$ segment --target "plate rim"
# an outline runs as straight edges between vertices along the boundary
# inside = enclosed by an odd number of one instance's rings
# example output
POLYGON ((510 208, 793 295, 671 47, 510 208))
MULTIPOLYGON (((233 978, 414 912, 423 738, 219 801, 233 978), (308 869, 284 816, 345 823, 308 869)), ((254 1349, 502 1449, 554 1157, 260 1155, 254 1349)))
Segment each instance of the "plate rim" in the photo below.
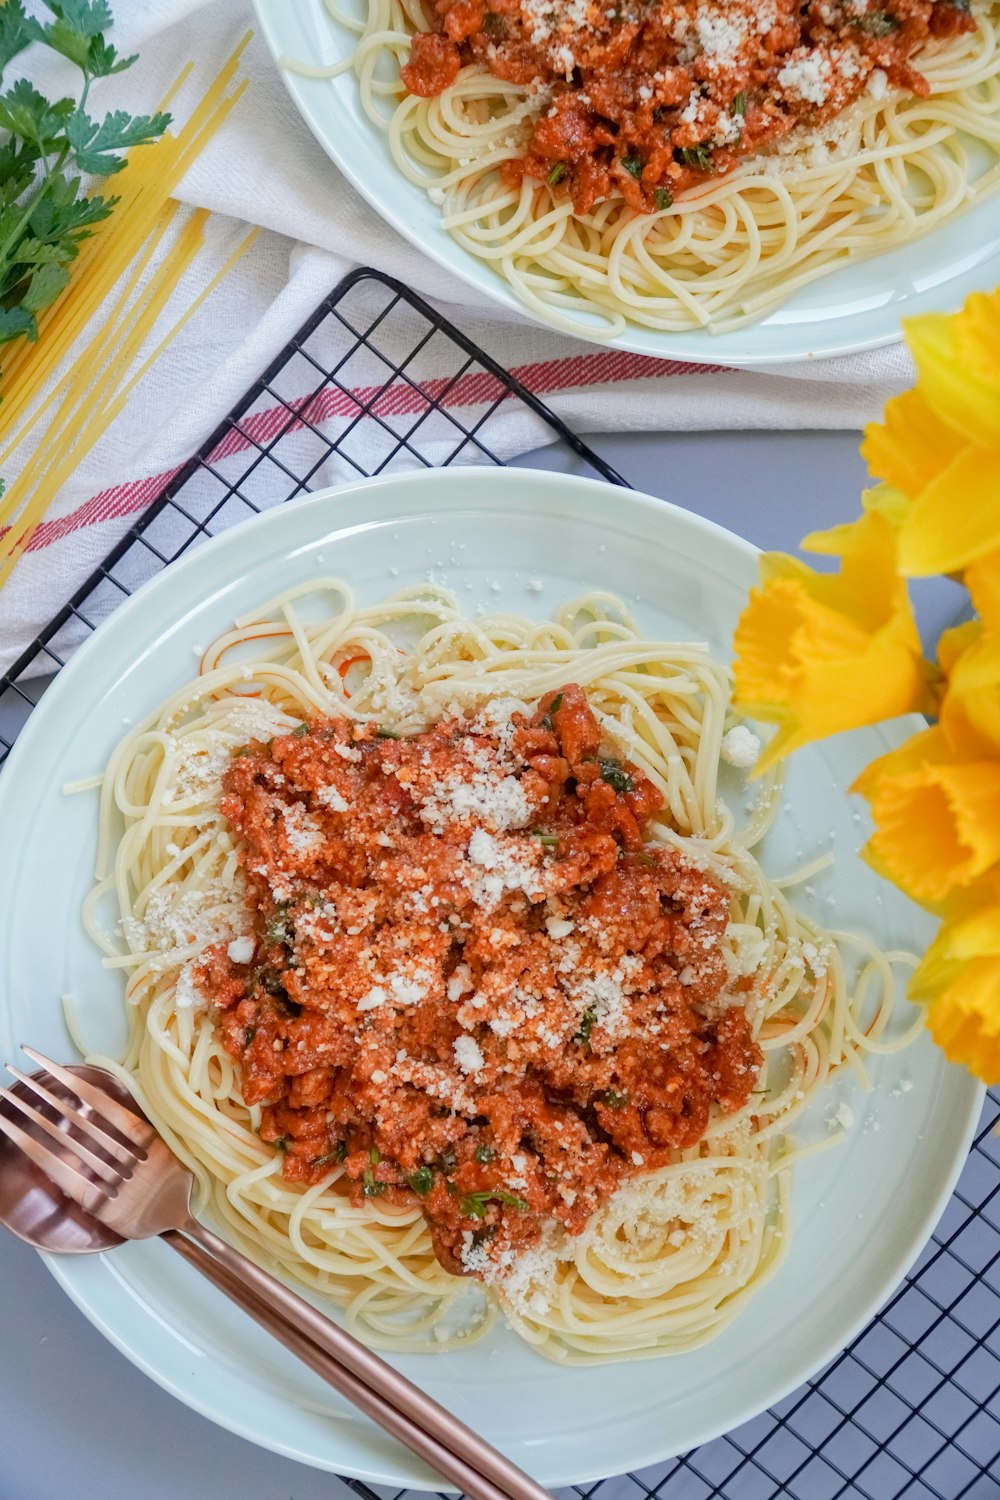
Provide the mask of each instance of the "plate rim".
MULTIPOLYGON (((471 481, 515 489, 539 483, 565 493, 622 498, 653 515, 666 513, 694 536, 720 543, 750 565, 761 550, 734 532, 677 504, 587 477, 541 470, 455 466, 446 470, 421 469, 335 484, 291 502, 297 511, 316 511, 340 499, 434 480, 458 491, 452 502, 461 502, 460 486, 471 481)), ((287 1457, 333 1473, 344 1473, 373 1482, 405 1486, 417 1490, 441 1489, 440 1483, 417 1471, 381 1468, 378 1453, 366 1465, 363 1451, 330 1461, 275 1438, 258 1436, 247 1423, 180 1386, 167 1371, 160 1370, 106 1319, 94 1296, 73 1277, 81 1257, 61 1257, 41 1251, 43 1261, 60 1286, 94 1326, 135 1365, 169 1393, 216 1424, 287 1457)), ((893 1294, 924 1249, 956 1186, 979 1120, 985 1088, 963 1070, 955 1069, 954 1084, 963 1093, 962 1128, 940 1191, 910 1223, 905 1250, 878 1274, 879 1285, 838 1335, 836 1344, 765 1396, 766 1408, 777 1404, 846 1348, 893 1294)), ((47 733, 50 718, 57 722, 63 697, 103 644, 104 627, 112 620, 127 620, 134 603, 162 590, 168 598, 179 571, 205 565, 197 561, 233 545, 234 537, 280 525, 286 506, 275 506, 221 532, 157 572, 120 605, 76 651, 30 716, 0 772, 0 807, 12 794, 6 790, 19 772, 20 763, 30 757, 35 739, 47 733)), ((767 1409, 749 1394, 735 1421, 730 1416, 718 1427, 708 1424, 699 1444, 707 1443, 767 1409)), ((644 1451, 627 1460, 629 1468, 639 1468, 665 1461, 652 1433, 644 1451)), ((601 1476, 584 1467, 545 1481, 554 1487, 585 1482, 601 1476)), ((318 527, 307 547, 323 545, 318 527)), ((465 496, 467 503, 476 506, 478 495, 465 496)), ((381 516, 377 524, 391 524, 391 518, 381 516)))
MULTIPOLYGON (((396 219, 388 217, 381 198, 364 174, 353 166, 349 153, 339 151, 333 136, 310 105, 310 86, 322 82, 283 67, 276 26, 286 0, 251 0, 256 21, 274 68, 301 119, 335 167, 386 224, 420 252, 469 287, 526 322, 557 337, 596 347, 624 351, 685 364, 719 364, 722 370, 762 368, 832 360, 902 344, 904 337, 901 318, 881 332, 862 337, 822 337, 835 320, 802 320, 801 327, 814 330, 814 342, 823 345, 818 350, 802 343, 794 349, 749 351, 726 349, 727 334, 712 335, 707 329, 693 329, 679 335, 627 323, 623 333, 614 337, 559 329, 544 321, 484 264, 468 253, 454 261, 403 215, 396 219), (675 337, 704 339, 704 348, 671 342, 675 337), (648 338, 663 339, 655 348, 648 347, 648 338)), ((943 292, 928 305, 903 310, 902 317, 916 316, 923 312, 953 313, 959 310, 968 295, 988 288, 979 286, 960 293, 945 283, 943 292)), ((912 243, 922 243, 981 205, 965 204, 947 222, 918 236, 912 243)), ((767 325, 767 317, 747 327, 753 331, 767 325)), ((880 256, 866 256, 854 264, 878 260, 880 256)), ((883 254, 891 254, 907 246, 893 246, 883 254)), ((991 196, 1000 199, 1000 187, 991 196)))

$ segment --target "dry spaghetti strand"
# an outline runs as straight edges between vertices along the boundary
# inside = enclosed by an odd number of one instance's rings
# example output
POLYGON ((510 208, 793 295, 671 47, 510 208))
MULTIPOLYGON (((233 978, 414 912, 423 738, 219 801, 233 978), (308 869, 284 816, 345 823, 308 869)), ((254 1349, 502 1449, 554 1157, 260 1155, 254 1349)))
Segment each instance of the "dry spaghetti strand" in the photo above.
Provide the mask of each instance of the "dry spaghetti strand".
MULTIPOLYGON (((234 82, 247 34, 181 128, 130 160, 117 181, 121 200, 113 219, 100 226, 81 251, 69 289, 40 320, 38 342, 17 344, 6 361, 4 401, 0 408, 0 464, 29 439, 34 449, 0 503, 0 589, 8 579, 63 484, 120 413, 133 389, 256 237, 252 231, 137 365, 143 347, 202 248, 207 212, 197 211, 174 233, 179 206, 171 197, 189 166, 227 118, 247 85, 234 82), (58 382, 42 397, 42 390, 96 320, 98 329, 83 344, 58 382)), ((189 69, 181 74, 170 95, 181 85, 189 69)))

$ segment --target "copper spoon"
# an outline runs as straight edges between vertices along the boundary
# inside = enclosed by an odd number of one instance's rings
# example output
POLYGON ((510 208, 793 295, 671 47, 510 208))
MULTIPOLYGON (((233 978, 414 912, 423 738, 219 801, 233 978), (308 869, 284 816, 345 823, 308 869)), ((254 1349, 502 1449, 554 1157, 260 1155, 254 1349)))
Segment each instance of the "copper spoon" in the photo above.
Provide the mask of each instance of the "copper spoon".
MULTIPOLYGON (((545 1491, 402 1376, 303 1301, 197 1225, 199 1235, 220 1246, 227 1259, 238 1259, 280 1304, 296 1303, 297 1327, 209 1251, 172 1228, 159 1235, 262 1326, 354 1404, 476 1500, 509 1500, 510 1496, 549 1500, 545 1491), (472 1465, 479 1460, 493 1472, 499 1484, 472 1465), (399 1407, 385 1398, 385 1391, 402 1399, 399 1407), (368 1374, 374 1374, 375 1390, 364 1381, 368 1374), (305 1329, 313 1326, 319 1343, 305 1329), (346 1349, 348 1360, 341 1364, 339 1357, 346 1349)), ((29 1244, 59 1253, 83 1253, 106 1250, 124 1242, 122 1237, 71 1200, 0 1129, 0 1221, 29 1244)), ((139 1108, 125 1087, 103 1069, 78 1065, 65 1069, 53 1064, 30 1081, 42 1085, 67 1106, 80 1102, 70 1095, 75 1078, 97 1089, 135 1116, 139 1108)), ((23 1108, 37 1102, 37 1094, 26 1080, 7 1091, 21 1107, 0 1097, 0 1114, 8 1124, 24 1128, 23 1108)), ((65 1145, 72 1152, 75 1140, 67 1135, 65 1145)))

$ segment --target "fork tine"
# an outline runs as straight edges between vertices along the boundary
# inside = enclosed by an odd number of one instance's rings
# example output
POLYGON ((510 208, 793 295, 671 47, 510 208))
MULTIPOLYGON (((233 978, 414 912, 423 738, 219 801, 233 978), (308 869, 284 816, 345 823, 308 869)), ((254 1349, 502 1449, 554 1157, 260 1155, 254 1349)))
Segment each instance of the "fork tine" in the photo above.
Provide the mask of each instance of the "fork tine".
POLYGON ((132 1167, 140 1153, 137 1149, 127 1149, 121 1145, 119 1139, 103 1128, 100 1117, 82 1114, 70 1104, 47 1089, 38 1076, 25 1073, 12 1064, 7 1063, 6 1067, 16 1078, 36 1096, 47 1103, 83 1133, 84 1137, 96 1142, 102 1150, 111 1155, 124 1166, 132 1167))
POLYGON ((62 1130, 32 1105, 5 1088, 0 1088, 0 1099, 12 1107, 24 1118, 32 1122, 58 1143, 69 1150, 84 1164, 89 1167, 100 1177, 111 1185, 122 1181, 122 1173, 100 1157, 86 1145, 80 1142, 67 1132, 62 1130))
POLYGON ((0 1112, 0 1130, 38 1166, 60 1190, 86 1211, 97 1215, 106 1197, 104 1190, 69 1165, 66 1161, 42 1142, 24 1130, 4 1114, 0 1112))
POLYGON ((142 1116, 122 1105, 103 1090, 68 1070, 28 1045, 22 1043, 21 1050, 73 1093, 84 1104, 92 1108, 124 1136, 127 1144, 148 1146, 155 1137, 155 1132, 142 1116))

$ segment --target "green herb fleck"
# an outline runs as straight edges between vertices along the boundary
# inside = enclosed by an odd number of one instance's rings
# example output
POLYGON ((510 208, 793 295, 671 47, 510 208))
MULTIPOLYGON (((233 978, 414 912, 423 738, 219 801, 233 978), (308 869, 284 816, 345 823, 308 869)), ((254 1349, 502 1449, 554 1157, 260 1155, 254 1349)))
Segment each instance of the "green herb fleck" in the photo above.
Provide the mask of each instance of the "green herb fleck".
POLYGON ((492 1201, 524 1211, 529 1207, 526 1200, 501 1188, 497 1188, 462 1196, 458 1205, 463 1216, 480 1219, 485 1217, 489 1203, 492 1201))
POLYGON ((611 786, 618 795, 634 791, 634 783, 631 776, 617 759, 610 758, 601 758, 599 762, 602 779, 611 786))
POLYGON ((371 1198, 380 1196, 386 1191, 386 1184, 376 1180, 374 1174, 370 1169, 366 1169, 362 1174, 363 1191, 365 1198, 371 1198))
POLYGON ((588 1007, 583 1013, 577 1038, 583 1046, 589 1049, 591 1033, 596 1020, 596 1013, 593 1007, 588 1007))
POLYGON ((747 105, 747 94, 746 90, 740 90, 735 96, 732 102, 731 109, 731 113, 736 116, 745 117, 747 105))
POLYGON ((863 33, 874 38, 879 38, 887 36, 899 30, 899 24, 897 20, 891 13, 884 11, 869 11, 857 19, 855 23, 863 33))
POLYGON ((244 1048, 249 1047, 255 1037, 257 1028, 253 1026, 245 1028, 244 1033, 243 1042, 244 1048))
POLYGON ((672 206, 673 202, 673 195, 669 190, 662 187, 657 187, 654 192, 654 200, 657 211, 662 211, 672 206))
POLYGON ((549 705, 547 712, 553 714, 557 713, 561 707, 564 700, 564 692, 559 692, 553 699, 549 705))
POLYGON ((277 904, 274 912, 265 927, 264 938, 265 943, 270 946, 288 944, 292 934, 292 925, 289 918, 290 901, 277 904))
POLYGON ((547 181, 549 185, 556 185, 561 182, 567 174, 568 169, 565 163, 556 163, 549 171, 547 175, 547 181))
POLYGON ((371 1164, 376 1165, 381 1161, 380 1152, 377 1146, 372 1146, 369 1153, 371 1164))
POLYGON ((239 758, 248 755, 250 751, 249 745, 245 745, 236 749, 233 753, 233 758, 239 758))
POLYGON ((387 728, 379 728, 376 732, 376 739, 398 740, 403 737, 397 732, 387 728))
POLYGON ((329 1152, 313 1160, 310 1165, 314 1167, 319 1167, 342 1163, 346 1159, 347 1153, 346 1141, 337 1141, 329 1152))
POLYGON ((711 157, 709 148, 704 145, 700 145, 693 147, 684 147, 679 152, 679 159, 685 165, 706 172, 711 171, 711 157))
POLYGON ((630 175, 637 179, 641 178, 644 167, 642 159, 637 156, 632 155, 621 158, 621 165, 630 175))
POLYGON ((532 836, 537 838, 543 847, 553 847, 558 845, 559 841, 559 836, 538 830, 532 830, 532 836))
POLYGON ((309 733, 309 725, 306 723, 300 723, 292 732, 294 737, 302 738, 309 733))
POLYGON ((486 1165, 494 1159, 496 1153, 493 1147, 485 1143, 477 1146, 474 1153, 476 1161, 482 1165, 486 1165))
POLYGON ((409 1185, 418 1196, 427 1196, 433 1187, 434 1175, 430 1166, 424 1165, 408 1176, 409 1185))
POLYGON ((619 1092, 612 1088, 607 1090, 599 1102, 608 1108, 615 1110, 619 1110, 625 1107, 628 1101, 627 1095, 619 1092))

